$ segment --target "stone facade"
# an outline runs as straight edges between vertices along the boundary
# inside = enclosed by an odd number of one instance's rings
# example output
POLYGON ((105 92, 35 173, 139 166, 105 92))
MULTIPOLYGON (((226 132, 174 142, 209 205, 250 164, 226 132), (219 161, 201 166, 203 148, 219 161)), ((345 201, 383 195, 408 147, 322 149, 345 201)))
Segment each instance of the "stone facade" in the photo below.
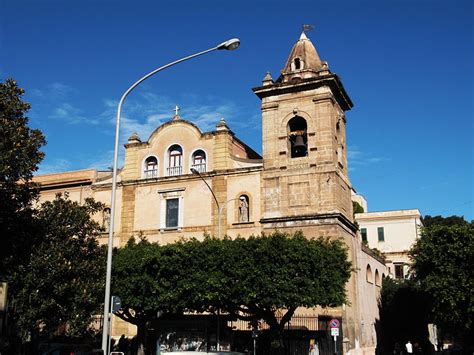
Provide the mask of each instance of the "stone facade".
MULTIPOLYGON (((348 176, 346 146, 346 111, 351 109, 352 103, 339 78, 329 70, 328 64, 321 60, 313 44, 303 33, 294 46, 280 77, 275 82, 268 72, 261 85, 252 90, 261 100, 263 157, 237 138, 222 118, 212 132, 203 132, 195 125, 177 115, 156 129, 145 142, 136 135, 132 135, 125 146, 125 163, 118 177, 117 200, 114 231, 114 244, 120 246, 133 236, 143 233, 151 242, 170 243, 185 237, 202 238, 204 233, 220 236, 248 236, 272 231, 276 228, 290 232, 302 230, 308 238, 323 236, 344 239, 354 268, 354 273, 347 285, 349 303, 340 308, 328 309, 299 310, 313 317, 320 315, 342 317, 345 353, 361 353, 361 347, 372 351, 375 345, 372 326, 377 315, 378 282, 368 282, 366 277, 367 265, 381 274, 386 273, 384 263, 361 246, 354 223, 351 198, 351 184, 348 176)), ((51 199, 55 192, 68 190, 71 198, 81 202, 86 195, 110 205, 111 173, 85 170, 35 177, 42 187, 41 200, 51 199)), ((106 224, 106 212, 94 217, 106 224)), ((100 242, 108 242, 105 233, 100 242)), ((123 323, 113 329, 125 329, 123 323)))

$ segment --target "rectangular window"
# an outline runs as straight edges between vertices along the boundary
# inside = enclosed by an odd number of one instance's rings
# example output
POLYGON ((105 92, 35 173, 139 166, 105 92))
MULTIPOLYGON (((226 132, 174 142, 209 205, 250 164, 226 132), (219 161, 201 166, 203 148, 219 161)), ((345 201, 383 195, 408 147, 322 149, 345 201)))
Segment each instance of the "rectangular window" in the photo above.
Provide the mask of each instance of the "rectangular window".
POLYGON ((361 237, 363 242, 367 242, 367 229, 365 228, 361 228, 361 237))
POLYGON ((379 227, 377 228, 378 234, 378 240, 379 242, 383 242, 384 240, 384 227, 379 227))
POLYGON ((398 279, 403 279, 404 277, 404 273, 403 264, 394 264, 395 274, 395 278, 398 279))
POLYGON ((179 207, 179 199, 177 198, 174 198, 170 199, 166 199, 166 228, 173 228, 178 227, 179 207))

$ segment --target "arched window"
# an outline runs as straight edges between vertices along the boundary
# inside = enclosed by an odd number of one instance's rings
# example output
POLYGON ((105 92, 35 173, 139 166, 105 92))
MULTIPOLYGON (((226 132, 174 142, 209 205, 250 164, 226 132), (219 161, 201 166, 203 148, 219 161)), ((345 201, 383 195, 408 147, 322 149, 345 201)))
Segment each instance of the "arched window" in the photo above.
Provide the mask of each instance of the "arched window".
POLYGON ((196 170, 201 173, 206 172, 207 169, 206 164, 206 155, 204 151, 200 149, 195 151, 192 155, 192 167, 196 170))
POLYGON ((300 58, 296 57, 291 64, 291 71, 300 70, 304 68, 304 61, 300 58))
POLYGON ((295 64, 295 69, 298 70, 300 69, 301 65, 300 59, 299 58, 295 58, 294 62, 295 64))
POLYGON ((381 286, 381 282, 380 277, 378 270, 379 269, 376 269, 375 274, 375 285, 377 286, 381 286))
POLYGON ((238 203, 238 222, 241 223, 249 222, 250 220, 250 215, 249 198, 247 195, 243 194, 239 196, 238 203))
POLYGON ((182 173, 182 162, 183 152, 181 146, 180 146, 176 144, 171 146, 168 150, 168 162, 167 175, 170 176, 174 176, 181 175, 182 173))
POLYGON ((307 133, 307 124, 305 119, 299 116, 294 116, 288 123, 287 128, 288 134, 289 148, 291 152, 291 158, 303 157, 307 156, 308 152, 307 133))
POLYGON ((366 281, 370 283, 373 283, 373 278, 372 271, 370 265, 367 265, 366 272, 366 281))
POLYGON ((147 158, 146 157, 144 164, 144 178, 154 178, 158 177, 158 161, 156 157, 152 156, 151 156, 147 158))

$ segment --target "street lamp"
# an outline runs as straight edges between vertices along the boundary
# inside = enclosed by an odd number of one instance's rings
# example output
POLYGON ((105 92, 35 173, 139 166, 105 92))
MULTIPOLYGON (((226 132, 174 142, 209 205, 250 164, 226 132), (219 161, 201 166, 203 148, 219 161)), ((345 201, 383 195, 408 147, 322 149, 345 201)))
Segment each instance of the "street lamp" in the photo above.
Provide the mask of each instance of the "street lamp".
MULTIPOLYGON (((220 241, 221 237, 221 218, 223 210, 224 210, 229 202, 236 200, 238 200, 238 198, 229 199, 221 206, 219 203, 213 190, 205 180, 197 169, 193 168, 189 169, 194 175, 198 175, 205 184, 211 193, 215 201, 218 208, 218 238, 220 241)), ((218 309, 217 322, 217 331, 216 335, 217 341, 217 351, 220 351, 220 308, 218 309)))
POLYGON ((104 355, 107 354, 108 338, 109 334, 108 320, 110 308, 110 295, 111 281, 112 259, 113 237, 115 214, 115 207, 117 180, 118 151, 119 145, 119 141, 120 121, 122 106, 129 93, 143 81, 157 73, 167 68, 179 63, 216 50, 233 50, 238 48, 240 44, 240 39, 234 38, 221 43, 214 47, 188 56, 177 60, 155 69, 138 80, 127 89, 122 96, 119 102, 117 110, 113 166, 111 204, 111 211, 108 240, 107 260, 106 283, 105 290, 104 313, 104 317, 102 339, 102 348, 104 355))
POLYGON ((221 239, 221 218, 223 210, 224 210, 229 202, 236 200, 239 198, 235 198, 225 201, 225 203, 221 206, 219 203, 213 190, 205 180, 197 169, 193 168, 189 169, 194 175, 198 175, 201 179, 204 182, 211 193, 215 201, 218 208, 218 239, 221 239))

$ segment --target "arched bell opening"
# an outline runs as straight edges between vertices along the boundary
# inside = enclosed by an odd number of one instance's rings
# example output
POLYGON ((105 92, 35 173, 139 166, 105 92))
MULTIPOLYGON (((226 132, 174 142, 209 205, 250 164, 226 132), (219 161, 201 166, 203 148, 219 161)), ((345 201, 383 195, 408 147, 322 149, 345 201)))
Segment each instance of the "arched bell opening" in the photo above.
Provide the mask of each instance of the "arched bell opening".
POLYGON ((304 157, 308 155, 307 124, 306 120, 299 116, 294 116, 288 123, 287 127, 289 148, 291 152, 291 158, 304 157))

